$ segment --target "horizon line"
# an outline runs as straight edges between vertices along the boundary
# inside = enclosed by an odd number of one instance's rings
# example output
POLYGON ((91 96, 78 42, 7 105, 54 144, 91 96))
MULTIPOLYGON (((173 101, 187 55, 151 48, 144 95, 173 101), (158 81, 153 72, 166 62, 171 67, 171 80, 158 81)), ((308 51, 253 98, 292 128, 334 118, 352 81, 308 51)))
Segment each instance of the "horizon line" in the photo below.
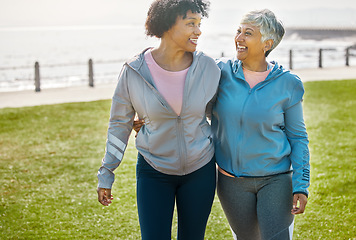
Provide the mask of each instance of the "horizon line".
MULTIPOLYGON (((112 29, 143 28, 145 25, 135 24, 108 24, 88 25, 84 24, 82 25, 51 25, 19 26, 0 26, 0 31, 10 31, 33 30, 68 30, 89 29, 87 30, 94 29, 112 29)), ((356 31, 356 26, 302 26, 298 26, 295 25, 291 26, 285 26, 286 29, 295 30, 322 30, 343 31, 356 31)))

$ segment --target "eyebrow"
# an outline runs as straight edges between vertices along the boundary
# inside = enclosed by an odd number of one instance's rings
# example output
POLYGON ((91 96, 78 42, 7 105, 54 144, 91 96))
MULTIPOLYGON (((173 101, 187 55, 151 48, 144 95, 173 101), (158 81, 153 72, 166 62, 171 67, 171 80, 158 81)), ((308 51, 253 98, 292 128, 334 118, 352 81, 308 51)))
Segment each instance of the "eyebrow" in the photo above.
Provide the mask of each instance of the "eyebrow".
MULTIPOLYGON (((253 28, 249 28, 249 27, 244 30, 248 30, 255 31, 253 28)), ((242 28, 240 27, 236 30, 240 30, 241 32, 242 28)))
POLYGON ((189 17, 185 18, 188 20, 201 20, 201 18, 189 17))

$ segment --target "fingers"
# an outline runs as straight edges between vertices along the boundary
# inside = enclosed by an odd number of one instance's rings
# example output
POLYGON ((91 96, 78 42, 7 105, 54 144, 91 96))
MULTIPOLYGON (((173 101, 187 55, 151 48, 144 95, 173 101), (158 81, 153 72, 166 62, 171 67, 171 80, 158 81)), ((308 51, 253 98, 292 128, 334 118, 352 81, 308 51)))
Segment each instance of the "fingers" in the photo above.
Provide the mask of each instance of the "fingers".
POLYGON ((111 193, 111 189, 106 189, 106 195, 105 193, 106 197, 106 201, 108 204, 108 205, 112 203, 113 197, 113 195, 111 193))
POLYGON ((97 190, 98 196, 98 200, 102 205, 107 206, 112 203, 113 197, 111 194, 111 189, 98 188, 97 190))
POLYGON ((142 119, 140 120, 134 120, 133 124, 133 128, 137 133, 144 124, 146 122, 142 119))
POLYGON ((297 215, 295 214, 300 214, 304 213, 307 202, 307 196, 303 194, 294 194, 293 201, 293 209, 291 211, 292 214, 297 215), (298 205, 299 202, 299 207, 298 205))
POLYGON ((137 135, 143 125, 144 125, 145 122, 142 118, 141 120, 139 119, 135 120, 134 119, 133 128, 136 133, 135 137, 137 137, 137 135))

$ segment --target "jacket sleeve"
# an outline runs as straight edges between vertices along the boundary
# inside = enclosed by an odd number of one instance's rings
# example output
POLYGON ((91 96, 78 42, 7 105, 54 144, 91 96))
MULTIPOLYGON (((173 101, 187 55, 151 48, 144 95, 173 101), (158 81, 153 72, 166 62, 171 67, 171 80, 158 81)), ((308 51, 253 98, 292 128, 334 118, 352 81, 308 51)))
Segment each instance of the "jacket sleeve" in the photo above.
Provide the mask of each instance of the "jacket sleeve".
POLYGON ((292 164, 293 172, 292 183, 293 181, 293 193, 302 193, 308 196, 308 188, 310 184, 310 169, 309 158, 308 137, 305 126, 303 117, 302 98, 304 93, 304 89, 301 81, 298 81, 294 88, 290 102, 289 106, 285 111, 285 131, 289 142, 291 146, 291 150, 290 159, 292 164))
POLYGON ((208 103, 206 107, 206 108, 205 112, 207 117, 211 122, 212 116, 212 110, 217 98, 217 92, 213 97, 208 103))
POLYGON ((132 128, 135 112, 131 102, 128 87, 129 74, 127 66, 124 66, 120 74, 117 86, 112 99, 112 104, 110 114, 110 119, 108 129, 105 153, 104 157, 102 160, 102 165, 98 171, 98 187, 111 189, 115 178, 114 171, 117 168, 121 162, 125 151, 132 128))
POLYGON ((220 77, 220 73, 221 75, 220 71, 219 71, 216 76, 217 79, 219 79, 217 84, 215 93, 211 100, 209 101, 206 107, 206 108, 205 112, 208 119, 211 120, 212 118, 212 111, 215 103, 216 103, 219 87, 220 77))
POLYGON ((217 97, 219 86, 221 74, 221 70, 217 64, 219 62, 216 60, 211 62, 212 66, 211 68, 210 68, 212 72, 209 75, 209 76, 212 80, 211 84, 210 81, 207 87, 210 89, 216 89, 212 98, 207 104, 205 112, 208 119, 211 120, 212 116, 212 110, 215 103, 217 99, 217 97))

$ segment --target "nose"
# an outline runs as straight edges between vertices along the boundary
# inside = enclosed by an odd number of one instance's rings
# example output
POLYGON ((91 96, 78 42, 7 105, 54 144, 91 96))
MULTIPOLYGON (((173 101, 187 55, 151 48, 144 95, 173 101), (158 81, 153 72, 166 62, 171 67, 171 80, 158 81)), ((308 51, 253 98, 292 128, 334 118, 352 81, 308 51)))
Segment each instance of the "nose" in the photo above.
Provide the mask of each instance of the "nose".
POLYGON ((235 37, 235 41, 238 42, 242 41, 242 38, 243 34, 239 33, 237 33, 235 37))
POLYGON ((194 34, 197 34, 195 35, 200 36, 202 32, 201 31, 199 26, 198 25, 195 29, 194 34))

